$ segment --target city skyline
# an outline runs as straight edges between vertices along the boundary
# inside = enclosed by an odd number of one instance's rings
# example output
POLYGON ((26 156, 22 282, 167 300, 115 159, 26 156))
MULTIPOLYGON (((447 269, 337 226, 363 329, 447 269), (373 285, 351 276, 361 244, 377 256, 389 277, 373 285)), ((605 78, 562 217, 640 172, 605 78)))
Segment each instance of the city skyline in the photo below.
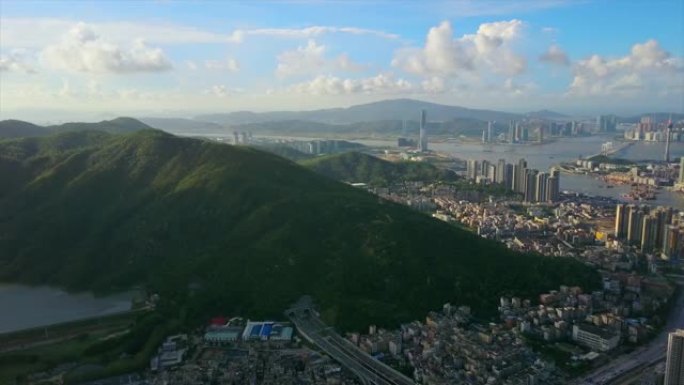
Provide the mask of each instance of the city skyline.
POLYGON ((684 50, 682 42, 682 4, 664 1, 619 3, 615 1, 517 1, 508 2, 492 1, 477 2, 463 1, 419 3, 378 1, 369 3, 304 1, 243 3, 185 2, 128 2, 68 3, 3 1, 0 22, 0 119, 92 119, 104 115, 190 116, 204 112, 247 110, 303 110, 346 106, 387 99, 410 98, 451 105, 521 112, 547 108, 571 114, 619 113, 657 111, 684 112, 684 50))

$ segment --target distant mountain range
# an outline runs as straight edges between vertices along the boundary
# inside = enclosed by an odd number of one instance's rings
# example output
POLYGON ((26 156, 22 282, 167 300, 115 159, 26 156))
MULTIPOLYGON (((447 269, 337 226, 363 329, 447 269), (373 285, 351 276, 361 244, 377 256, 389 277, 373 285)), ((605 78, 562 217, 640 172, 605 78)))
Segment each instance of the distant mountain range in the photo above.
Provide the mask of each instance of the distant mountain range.
POLYGON ((455 136, 464 135, 468 136, 479 135, 486 126, 488 121, 496 121, 496 127, 499 131, 507 127, 509 120, 519 120, 527 118, 540 119, 555 119, 568 118, 564 115, 546 110, 522 114, 517 114, 492 110, 473 109, 439 104, 409 99, 394 99, 349 107, 306 111, 295 111, 255 112, 245 111, 200 115, 193 119, 157 118, 140 118, 143 122, 153 127, 175 133, 192 134, 228 134, 234 131, 245 131, 260 134, 279 135, 382 135, 405 136, 416 132, 421 110, 425 110, 432 135, 455 136))
MULTIPOLYGON (((342 108, 323 109, 307 111, 290 111, 256 112, 245 111, 199 115, 193 118, 175 118, 143 117, 138 120, 124 117, 95 123, 67 123, 59 125, 43 126, 16 120, 0 121, 0 138, 9 138, 25 136, 40 136, 81 129, 92 129, 115 133, 124 133, 142 129, 157 128, 174 134, 191 135, 228 135, 235 131, 243 131, 269 135, 312 136, 371 136, 375 135, 410 136, 417 132, 420 110, 426 110, 430 134, 437 136, 480 136, 488 121, 495 121, 495 133, 506 132, 509 120, 531 120, 565 121, 579 118, 545 109, 519 114, 493 110, 464 108, 410 99, 394 99, 342 108)), ((657 121, 665 121, 671 116, 674 122, 684 119, 684 114, 674 114, 659 112, 626 117, 618 117, 618 121, 624 123, 636 123, 644 116, 654 116, 657 121)), ((578 119, 592 119, 591 116, 578 119)))
POLYGON ((143 117, 138 119, 153 128, 161 129, 168 132, 177 133, 203 133, 207 134, 212 133, 226 133, 226 128, 220 124, 193 119, 181 118, 167 118, 143 117))
POLYGON ((525 116, 528 118, 536 119, 551 120, 563 120, 570 119, 571 117, 554 111, 543 109, 545 110, 534 111, 526 113, 525 116))
POLYGON ((445 105, 409 99, 394 99, 359 105, 346 108, 323 109, 308 111, 282 111, 257 113, 246 111, 218 114, 197 115, 196 120, 211 122, 227 126, 251 123, 260 123, 272 121, 297 120, 318 122, 332 124, 346 124, 387 120, 409 120, 418 121, 422 109, 426 110, 428 121, 445 121, 458 118, 466 118, 486 121, 493 120, 502 122, 514 119, 522 119, 524 115, 491 110, 471 109, 462 107, 445 105))
POLYGON ((0 121, 0 138, 17 138, 22 137, 45 136, 60 133, 87 130, 94 130, 117 134, 134 132, 140 130, 153 128, 135 119, 124 117, 93 123, 66 123, 58 125, 48 126, 41 126, 23 121, 15 120, 6 120, 0 121))

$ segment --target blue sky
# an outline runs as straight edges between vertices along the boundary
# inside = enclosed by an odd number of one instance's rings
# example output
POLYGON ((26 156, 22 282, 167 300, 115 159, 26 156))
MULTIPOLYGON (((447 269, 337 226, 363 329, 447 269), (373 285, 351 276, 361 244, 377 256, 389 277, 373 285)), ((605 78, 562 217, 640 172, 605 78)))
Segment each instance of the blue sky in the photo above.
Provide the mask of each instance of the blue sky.
POLYGON ((198 113, 241 110, 280 110, 337 107, 385 99, 407 97, 448 104, 519 112, 547 108, 574 114, 617 113, 657 110, 684 111, 684 1, 623 1, 514 0, 504 1, 254 1, 250 2, 188 1, 45 2, 1 0, 0 5, 0 117, 60 119, 121 115, 191 116, 198 113))

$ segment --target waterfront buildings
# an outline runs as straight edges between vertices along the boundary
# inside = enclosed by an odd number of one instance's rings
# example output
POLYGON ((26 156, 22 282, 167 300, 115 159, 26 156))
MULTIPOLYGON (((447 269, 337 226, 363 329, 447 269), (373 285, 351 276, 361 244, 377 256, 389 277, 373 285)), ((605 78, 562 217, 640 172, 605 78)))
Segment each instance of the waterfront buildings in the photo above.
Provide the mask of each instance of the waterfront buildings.
POLYGON ((476 181, 478 183, 492 183, 499 184, 512 191, 522 194, 525 202, 554 202, 558 201, 560 192, 560 174, 559 170, 552 168, 549 173, 527 168, 527 160, 521 159, 515 164, 507 164, 504 159, 499 159, 496 164, 491 164, 488 160, 479 161, 471 159, 466 162, 466 174, 468 179, 476 181))
MULTIPOLYGON (((681 131, 678 129, 673 131, 674 125, 671 121, 664 122, 666 121, 657 122, 654 116, 643 116, 640 121, 624 131, 624 138, 628 140, 641 141, 658 141, 667 142, 668 140, 673 141, 681 141, 683 138, 681 131)), ((682 126, 681 121, 677 123, 677 127, 681 128, 682 126)))
POLYGON ((614 115, 599 115, 596 120, 596 127, 597 131, 604 132, 615 132, 617 125, 617 117, 614 115))

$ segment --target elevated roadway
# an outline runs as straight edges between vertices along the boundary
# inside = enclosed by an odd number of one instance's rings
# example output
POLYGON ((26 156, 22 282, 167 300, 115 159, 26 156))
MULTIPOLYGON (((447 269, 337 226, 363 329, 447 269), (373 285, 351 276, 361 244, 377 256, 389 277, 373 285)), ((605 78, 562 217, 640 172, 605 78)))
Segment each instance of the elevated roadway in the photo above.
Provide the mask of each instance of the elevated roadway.
POLYGON ((382 363, 359 349, 354 344, 343 338, 320 320, 314 311, 309 307, 299 303, 285 313, 294 324, 299 334, 311 343, 317 346, 327 354, 357 376, 364 385, 416 385, 413 381, 401 373, 382 363))

